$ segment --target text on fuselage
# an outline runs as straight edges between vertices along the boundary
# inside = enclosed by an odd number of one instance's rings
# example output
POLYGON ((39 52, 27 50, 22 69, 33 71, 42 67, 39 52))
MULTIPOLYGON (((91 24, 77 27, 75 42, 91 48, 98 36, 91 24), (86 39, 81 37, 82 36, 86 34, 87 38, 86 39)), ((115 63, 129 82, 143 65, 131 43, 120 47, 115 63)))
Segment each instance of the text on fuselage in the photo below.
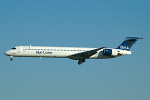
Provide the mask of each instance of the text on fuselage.
POLYGON ((36 51, 36 54, 52 54, 52 52, 42 51, 36 51))

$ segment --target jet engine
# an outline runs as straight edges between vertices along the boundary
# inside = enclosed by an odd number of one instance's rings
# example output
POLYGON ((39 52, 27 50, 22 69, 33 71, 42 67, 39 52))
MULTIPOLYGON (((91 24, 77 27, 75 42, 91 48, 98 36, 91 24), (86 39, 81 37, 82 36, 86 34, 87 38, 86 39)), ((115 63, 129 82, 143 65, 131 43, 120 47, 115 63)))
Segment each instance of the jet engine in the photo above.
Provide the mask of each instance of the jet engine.
POLYGON ((119 54, 118 50, 114 49, 104 49, 103 52, 104 55, 109 56, 118 56, 119 54))

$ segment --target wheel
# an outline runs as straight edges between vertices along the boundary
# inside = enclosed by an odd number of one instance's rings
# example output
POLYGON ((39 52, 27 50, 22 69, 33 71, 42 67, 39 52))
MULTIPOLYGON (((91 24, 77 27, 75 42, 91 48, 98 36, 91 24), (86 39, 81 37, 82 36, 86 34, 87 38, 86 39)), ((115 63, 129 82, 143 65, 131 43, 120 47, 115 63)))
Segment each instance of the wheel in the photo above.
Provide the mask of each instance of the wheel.
POLYGON ((10 60, 11 61, 13 61, 12 57, 10 60))
POLYGON ((83 63, 79 61, 78 63, 79 65, 83 63))
POLYGON ((81 59, 83 60, 79 60, 78 64, 80 65, 81 64, 85 62, 85 59, 81 59))

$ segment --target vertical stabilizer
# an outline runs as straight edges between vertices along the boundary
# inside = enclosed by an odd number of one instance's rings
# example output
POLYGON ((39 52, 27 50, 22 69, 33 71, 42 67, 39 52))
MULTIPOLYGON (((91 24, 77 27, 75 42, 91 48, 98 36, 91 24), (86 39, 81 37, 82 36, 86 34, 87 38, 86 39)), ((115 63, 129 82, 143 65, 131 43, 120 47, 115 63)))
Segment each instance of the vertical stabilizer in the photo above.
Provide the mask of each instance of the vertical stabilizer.
POLYGON ((115 49, 129 50, 130 50, 130 49, 133 45, 138 39, 142 39, 144 38, 132 37, 126 37, 126 38, 122 44, 115 49))

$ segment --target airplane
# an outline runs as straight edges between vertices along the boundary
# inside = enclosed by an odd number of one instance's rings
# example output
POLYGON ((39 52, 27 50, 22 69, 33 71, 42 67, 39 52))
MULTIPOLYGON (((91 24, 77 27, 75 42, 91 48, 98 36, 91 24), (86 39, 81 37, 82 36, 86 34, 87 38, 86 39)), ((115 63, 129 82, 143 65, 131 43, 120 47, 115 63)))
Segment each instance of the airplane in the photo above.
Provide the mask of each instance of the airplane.
POLYGON ((119 57, 123 55, 127 55, 131 54, 131 51, 129 51, 133 44, 139 39, 143 39, 144 38, 132 37, 126 37, 122 44, 120 45, 116 48, 109 48, 105 47, 97 48, 90 48, 72 47, 54 47, 36 46, 16 46, 5 52, 5 55, 10 56, 10 60, 12 61, 14 56, 15 57, 45 57, 62 58, 69 58, 74 60, 78 60, 78 63, 79 65, 85 62, 86 59, 105 59, 119 57))

